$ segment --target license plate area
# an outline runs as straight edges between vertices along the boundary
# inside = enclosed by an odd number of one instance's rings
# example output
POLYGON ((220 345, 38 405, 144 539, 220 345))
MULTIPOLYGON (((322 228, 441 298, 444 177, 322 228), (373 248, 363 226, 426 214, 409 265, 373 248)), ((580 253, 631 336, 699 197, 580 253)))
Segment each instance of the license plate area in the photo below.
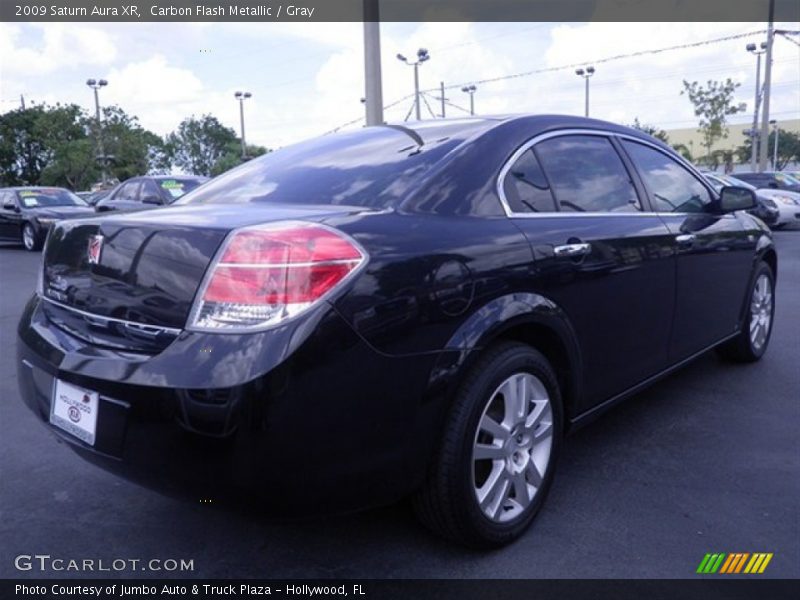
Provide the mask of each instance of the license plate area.
POLYGON ((58 379, 55 379, 49 420, 51 424, 79 439, 90 446, 95 446, 100 399, 97 392, 82 388, 58 379))

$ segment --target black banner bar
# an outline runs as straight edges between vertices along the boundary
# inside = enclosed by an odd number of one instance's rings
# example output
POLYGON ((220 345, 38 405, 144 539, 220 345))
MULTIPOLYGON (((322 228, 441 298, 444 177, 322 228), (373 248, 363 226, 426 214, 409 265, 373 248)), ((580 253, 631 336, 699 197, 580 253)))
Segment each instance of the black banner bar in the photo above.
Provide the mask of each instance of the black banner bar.
POLYGON ((453 598, 459 600, 482 600, 496 598, 507 600, 578 600, 583 599, 646 600, 717 600, 742 600, 754 598, 781 600, 797 597, 797 581, 714 576, 687 580, 444 580, 264 580, 112 580, 0 580, 0 598, 6 600, 28 598, 48 600, 86 599, 91 598, 105 600, 117 599, 140 600, 159 598, 218 600, 236 598, 260 599, 277 598, 347 598, 351 600, 440 600, 453 598))
MULTIPOLYGON (((424 0, 379 0, 381 22, 433 22, 456 21, 501 22, 580 21, 603 21, 626 22, 648 21, 763 22, 768 20, 770 0, 424 0)), ((273 21, 292 22, 358 22, 364 20, 365 6, 373 0, 214 0, 0 0, 0 21, 23 22, 138 22, 218 21, 241 22, 273 21)), ((800 3, 796 0, 775 0, 775 21, 800 21, 800 3)))

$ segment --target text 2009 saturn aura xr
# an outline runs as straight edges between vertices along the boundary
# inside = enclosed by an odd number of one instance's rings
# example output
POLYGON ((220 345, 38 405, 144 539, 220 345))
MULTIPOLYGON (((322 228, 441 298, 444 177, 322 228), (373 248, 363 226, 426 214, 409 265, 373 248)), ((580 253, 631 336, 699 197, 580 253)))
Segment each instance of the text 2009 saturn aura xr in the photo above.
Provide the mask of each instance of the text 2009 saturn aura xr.
POLYGON ((778 259, 768 227, 745 212, 756 202, 751 191, 729 186, 716 193, 695 170, 667 146, 637 131, 596 120, 557 116, 524 116, 379 126, 302 143, 253 160, 205 184, 167 208, 140 213, 61 222, 48 235, 38 289, 27 305, 18 328, 18 375, 26 404, 80 455, 110 471, 164 492, 251 502, 266 509, 301 512, 344 510, 391 502, 411 494, 420 519, 439 533, 472 546, 495 546, 514 540, 529 525, 545 499, 565 432, 711 348, 737 361, 759 360, 769 343, 778 259))

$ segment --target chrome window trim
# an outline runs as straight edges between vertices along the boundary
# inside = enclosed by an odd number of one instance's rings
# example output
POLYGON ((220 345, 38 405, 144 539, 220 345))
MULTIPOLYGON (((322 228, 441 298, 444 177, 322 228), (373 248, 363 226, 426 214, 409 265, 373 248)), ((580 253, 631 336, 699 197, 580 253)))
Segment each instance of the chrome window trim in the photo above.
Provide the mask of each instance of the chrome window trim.
POLYGON ((138 322, 103 316, 87 312, 64 304, 41 295, 42 300, 66 310, 80 315, 91 320, 120 323, 135 330, 152 330, 156 336, 159 333, 166 333, 177 336, 184 330, 168 327, 144 324, 138 322))
POLYGON ((652 211, 618 212, 570 212, 558 211, 538 213, 516 212, 512 211, 504 192, 504 181, 511 168, 524 153, 538 143, 552 138, 573 135, 589 135, 630 140, 648 146, 674 160, 693 174, 707 190, 713 199, 716 195, 704 179, 683 157, 670 155, 657 145, 632 135, 599 129, 591 129, 572 128, 545 132, 532 138, 519 147, 503 165, 497 179, 496 190, 505 214, 509 218, 564 218, 587 217, 643 217, 688 216, 699 213, 674 212, 662 213, 652 211))

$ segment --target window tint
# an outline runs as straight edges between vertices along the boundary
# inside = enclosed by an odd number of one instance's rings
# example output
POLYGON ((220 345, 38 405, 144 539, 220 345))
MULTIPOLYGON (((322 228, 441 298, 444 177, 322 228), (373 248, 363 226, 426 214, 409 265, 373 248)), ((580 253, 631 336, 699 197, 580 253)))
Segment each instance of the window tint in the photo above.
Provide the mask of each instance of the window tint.
POLYGON ((551 212, 556 210, 555 201, 537 159, 532 150, 528 149, 519 158, 507 173, 503 182, 504 193, 511 211, 520 213, 531 212, 551 212))
POLYGON ((693 175, 676 161, 659 151, 644 145, 626 140, 622 143, 641 174, 645 184, 655 204, 656 210, 660 212, 702 212, 705 206, 710 203, 711 197, 706 187, 693 175))
POLYGON ((138 189, 140 185, 139 181, 124 183, 115 195, 114 200, 121 200, 134 202, 138 200, 138 189))
POLYGON ((543 141, 535 146, 535 151, 548 178, 561 211, 574 212, 620 212, 641 211, 641 206, 634 187, 621 159, 609 140, 605 137, 576 135, 559 137, 543 141))

